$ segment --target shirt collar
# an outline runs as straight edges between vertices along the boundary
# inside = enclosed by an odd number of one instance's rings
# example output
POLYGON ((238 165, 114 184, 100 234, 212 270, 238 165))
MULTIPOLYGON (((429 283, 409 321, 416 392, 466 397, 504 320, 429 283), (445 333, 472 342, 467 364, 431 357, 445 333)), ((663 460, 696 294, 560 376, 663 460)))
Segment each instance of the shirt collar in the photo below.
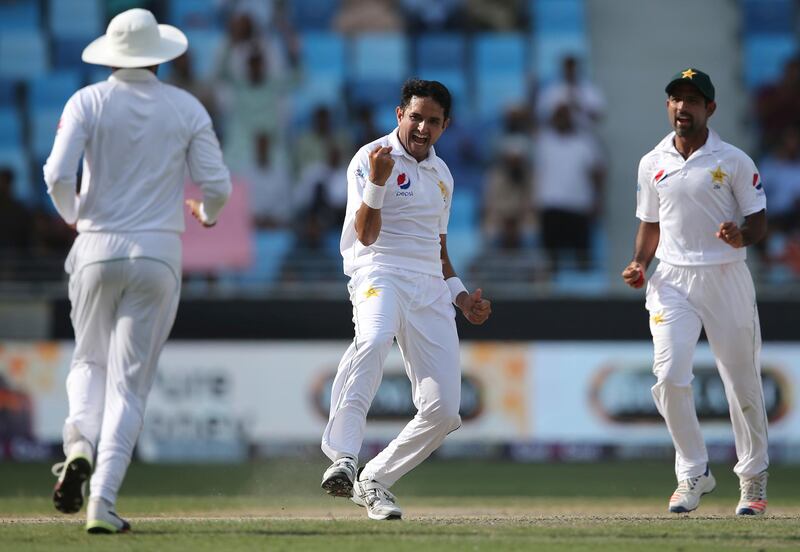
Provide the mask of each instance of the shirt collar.
POLYGON ((109 80, 126 81, 126 82, 137 81, 151 82, 159 80, 153 72, 148 69, 140 68, 124 68, 122 69, 117 69, 110 75, 109 80))
MULTIPOLYGON (((398 133, 399 129, 396 127, 390 134, 388 138, 389 143, 392 147, 391 155, 404 156, 410 160, 417 162, 415 158, 408 153, 400 141, 398 133)), ((434 146, 431 146, 428 157, 419 163, 423 167, 435 167, 435 161, 437 157, 434 146)))
MULTIPOLYGON (((698 149, 693 156, 706 154, 720 150, 722 147, 722 142, 719 136, 714 130, 709 127, 709 133, 705 144, 698 149)), ((657 145, 655 149, 664 152, 680 155, 674 145, 675 132, 673 131, 668 135, 657 145)))

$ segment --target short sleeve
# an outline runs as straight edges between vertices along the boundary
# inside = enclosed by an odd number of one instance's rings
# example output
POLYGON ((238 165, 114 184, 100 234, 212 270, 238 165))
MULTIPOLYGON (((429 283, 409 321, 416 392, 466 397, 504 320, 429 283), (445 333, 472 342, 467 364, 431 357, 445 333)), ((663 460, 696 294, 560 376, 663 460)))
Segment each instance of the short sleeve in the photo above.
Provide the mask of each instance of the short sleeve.
POLYGON ((743 216, 747 216, 766 209, 766 196, 761 177, 754 163, 750 157, 743 153, 738 161, 736 171, 731 181, 732 190, 743 216))
POLYGON ((655 185, 651 158, 646 156, 640 162, 638 170, 637 183, 637 200, 636 217, 644 222, 659 222, 659 200, 655 185))

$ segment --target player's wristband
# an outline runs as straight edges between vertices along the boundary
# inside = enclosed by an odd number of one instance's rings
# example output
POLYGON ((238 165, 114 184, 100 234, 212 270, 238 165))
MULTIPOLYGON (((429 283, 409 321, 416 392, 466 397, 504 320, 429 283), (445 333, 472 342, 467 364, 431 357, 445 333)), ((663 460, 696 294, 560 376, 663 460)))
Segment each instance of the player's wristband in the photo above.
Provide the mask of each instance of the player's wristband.
POLYGON ((362 198, 363 203, 369 207, 375 209, 381 209, 383 205, 384 199, 386 192, 386 185, 379 186, 367 180, 362 198))
POLYGON ((216 220, 211 221, 206 213, 204 204, 200 205, 199 213, 202 224, 207 227, 211 227, 216 224, 216 220))
POLYGON ((458 296, 463 292, 468 292, 466 288, 462 282, 459 278, 454 276, 445 280, 445 282, 450 291, 452 303, 455 304, 458 296))

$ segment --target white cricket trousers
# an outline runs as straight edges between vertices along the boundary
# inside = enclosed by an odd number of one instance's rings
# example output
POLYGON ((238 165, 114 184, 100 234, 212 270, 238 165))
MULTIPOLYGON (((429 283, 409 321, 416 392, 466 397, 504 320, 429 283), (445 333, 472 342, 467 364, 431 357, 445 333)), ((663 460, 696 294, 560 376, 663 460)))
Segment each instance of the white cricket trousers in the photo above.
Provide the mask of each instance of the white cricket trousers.
POLYGON ((679 481, 705 473, 708 457, 697 416, 691 387, 694 349, 704 327, 727 397, 738 459, 734 472, 741 477, 752 477, 768 467, 767 423, 760 372, 761 335, 753 282, 745 261, 720 265, 702 266, 676 266, 661 262, 648 284, 646 295, 646 307, 650 314, 650 325, 654 346, 654 372, 658 382, 651 388, 655 403, 666 422, 676 450, 675 472, 679 481))
POLYGON ((95 467, 90 484, 91 497, 103 497, 114 505, 142 425, 146 399, 154 380, 159 356, 173 324, 179 300, 180 282, 173 270, 164 262, 147 258, 102 261, 87 265, 70 276, 69 293, 72 308, 71 315, 76 341, 71 367, 66 383, 69 402, 69 414, 64 426, 64 449, 66 455, 72 443, 81 438, 88 440, 97 452, 95 467))
POLYGON ((438 448, 447 434, 460 427, 460 358, 455 316, 448 287, 442 278, 408 271, 380 267, 359 269, 348 284, 354 314, 355 338, 341 360, 332 388, 330 416, 322 441, 322 449, 332 461, 344 454, 357 457, 362 445, 368 411, 382 378, 384 363, 395 337, 400 348, 406 373, 411 381, 413 400, 418 412, 394 440, 363 468, 361 479, 374 479, 388 487, 419 464, 438 448))

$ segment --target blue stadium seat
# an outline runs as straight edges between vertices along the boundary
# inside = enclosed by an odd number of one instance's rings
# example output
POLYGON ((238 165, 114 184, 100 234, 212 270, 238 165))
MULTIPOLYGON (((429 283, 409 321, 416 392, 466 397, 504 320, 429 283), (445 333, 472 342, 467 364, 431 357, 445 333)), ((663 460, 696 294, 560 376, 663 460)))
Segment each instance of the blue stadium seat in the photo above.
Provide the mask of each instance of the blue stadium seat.
POLYGON ((18 145, 8 146, 0 144, 0 167, 9 167, 15 173, 14 184, 14 196, 28 205, 32 205, 34 201, 34 194, 31 182, 30 164, 24 149, 18 145))
POLYGON ((17 110, 9 107, 4 106, 8 104, 3 104, 3 107, 0 107, 0 148, 18 147, 22 142, 22 121, 20 115, 17 110))
POLYGON ((506 107, 523 104, 528 101, 527 78, 523 73, 513 73, 506 75, 484 75, 480 74, 476 76, 476 110, 479 116, 484 122, 500 124, 502 119, 502 114, 506 107))
POLYGON ((216 9, 220 3, 216 0, 171 0, 169 3, 168 18, 168 22, 184 31, 203 29, 221 28, 222 24, 222 17, 218 16, 216 9))
POLYGON ((0 106, 4 107, 8 106, 12 106, 15 104, 17 95, 16 91, 17 87, 16 83, 14 81, 6 79, 0 79, 0 106))
POLYGON ((34 159, 45 159, 49 156, 53 143, 59 120, 63 110, 60 108, 44 108, 33 111, 30 116, 30 150, 34 159))
POLYGON ((306 32, 301 37, 301 53, 302 67, 308 74, 321 75, 328 77, 337 77, 343 81, 345 74, 346 61, 345 48, 345 41, 339 34, 328 32, 306 32))
POLYGON ((284 259, 289 252, 295 241, 294 234, 289 230, 282 230, 257 230, 254 236, 253 265, 247 270, 241 273, 242 279, 246 282, 272 283, 276 281, 280 273, 280 269, 284 259))
MULTIPOLYGON (((473 221, 472 226, 456 228, 449 226, 446 240, 448 255, 452 265, 456 271, 465 274, 468 268, 472 263, 476 255, 483 249, 482 242, 482 237, 477 224, 473 221)), ((457 192, 455 197, 459 197, 457 192)))
POLYGON ((594 297, 602 296, 608 293, 610 286, 608 275, 606 271, 598 269, 594 269, 583 272, 578 270, 565 268, 558 270, 554 276, 553 283, 553 291, 566 294, 579 296, 594 297))
POLYGON ((750 34, 773 33, 791 33, 796 32, 796 9, 794 0, 742 0, 742 23, 745 36, 750 34))
POLYGON ((354 105, 363 104, 374 106, 388 102, 398 106, 400 100, 400 95, 403 79, 389 79, 385 80, 365 79, 354 79, 347 82, 347 97, 354 105))
POLYGON ((289 17, 291 22, 295 28, 301 31, 312 30, 327 30, 331 29, 333 20, 339 9, 340 0, 293 0, 287 3, 287 7, 289 11, 289 17))
POLYGON ((306 73, 302 82, 294 91, 291 98, 292 114, 292 123, 304 127, 308 124, 313 110, 319 105, 324 105, 332 107, 342 101, 343 93, 343 83, 341 78, 322 76, 309 72, 306 73))
POLYGON ((451 110, 451 114, 458 117, 469 117, 472 105, 472 97, 465 72, 455 67, 451 69, 421 69, 417 71, 417 76, 422 79, 439 81, 447 87, 451 94, 453 105, 451 110))
POLYGON ((544 33, 533 37, 533 52, 531 70, 535 72, 540 83, 545 84, 559 78, 561 73, 561 66, 562 58, 566 55, 575 55, 587 65, 588 59, 588 39, 586 35, 581 33, 544 33))
POLYGON ((64 70, 64 71, 49 73, 32 79, 29 84, 28 99, 30 109, 53 108, 61 109, 70 97, 80 88, 81 80, 79 74, 75 71, 64 70))
POLYGON ((403 81, 408 77, 409 69, 409 54, 408 39, 400 33, 366 33, 355 36, 352 40, 352 77, 356 79, 373 80, 389 80, 403 81))
POLYGON ((520 73, 526 71, 526 46, 525 41, 520 33, 483 33, 476 36, 473 44, 474 48, 474 68, 476 73, 482 75, 497 74, 520 73))
POLYGON ((532 28, 534 35, 541 33, 550 33, 585 34, 585 0, 530 0, 530 8, 532 19, 532 28))
POLYGON ((54 37, 52 51, 53 55, 52 59, 53 67, 58 70, 67 69, 77 70, 83 74, 89 73, 91 65, 84 63, 81 59, 82 52, 86 46, 92 42, 98 36, 94 35, 87 35, 82 37, 72 37, 64 38, 54 37))
POLYGON ((96 37, 103 33, 104 16, 103 7, 100 0, 50 0, 48 15, 48 26, 53 36, 60 38, 82 38, 88 36, 96 37))
POLYGON ((459 188, 453 196, 448 226, 448 230, 458 230, 475 228, 478 217, 478 197, 471 190, 459 188))
POLYGON ((428 71, 443 70, 452 71, 465 70, 467 57, 467 42, 464 35, 456 33, 430 33, 421 35, 414 41, 415 49, 415 68, 418 73, 428 71))
POLYGON ((3 0, 0 4, 0 31, 4 32, 12 30, 38 29, 40 22, 40 10, 38 0, 3 0))
MULTIPOLYGON (((224 39, 224 33, 217 30, 210 29, 206 30, 190 30, 186 32, 187 38, 189 42, 189 50, 191 57, 192 69, 195 78, 202 81, 209 80, 212 76, 222 43, 224 39)), ((165 68, 169 68, 169 64, 166 64, 165 68)))
POLYGON ((796 35, 790 34, 756 34, 747 36, 744 42, 744 75, 746 84, 750 89, 754 89, 764 84, 777 80, 782 74, 786 61, 798 52, 798 40, 796 35))
POLYGON ((15 30, 6 30, 0 33, 0 78, 17 79, 21 80, 35 77, 46 72, 49 66, 45 36, 37 29, 15 30))

